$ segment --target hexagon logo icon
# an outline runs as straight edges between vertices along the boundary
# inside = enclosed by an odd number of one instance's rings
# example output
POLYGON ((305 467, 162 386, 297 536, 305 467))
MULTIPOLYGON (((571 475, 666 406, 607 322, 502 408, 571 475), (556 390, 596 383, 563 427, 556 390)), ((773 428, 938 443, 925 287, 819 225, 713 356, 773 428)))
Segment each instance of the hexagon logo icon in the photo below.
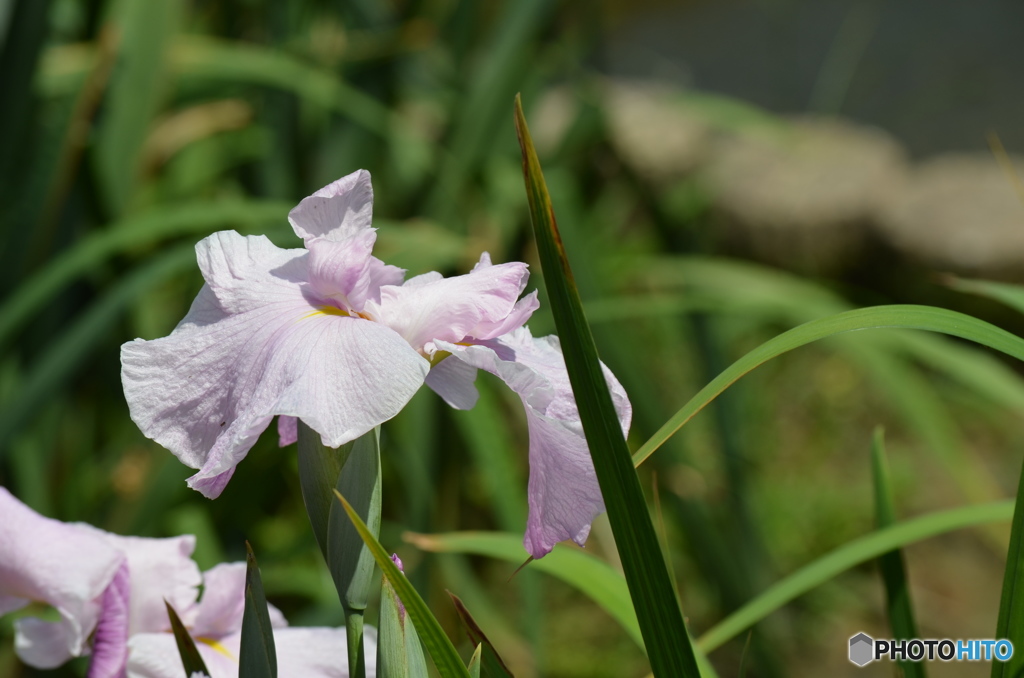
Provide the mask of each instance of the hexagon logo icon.
POLYGON ((873 661, 873 639, 862 632, 850 638, 849 643, 849 660, 856 665, 861 667, 873 661))

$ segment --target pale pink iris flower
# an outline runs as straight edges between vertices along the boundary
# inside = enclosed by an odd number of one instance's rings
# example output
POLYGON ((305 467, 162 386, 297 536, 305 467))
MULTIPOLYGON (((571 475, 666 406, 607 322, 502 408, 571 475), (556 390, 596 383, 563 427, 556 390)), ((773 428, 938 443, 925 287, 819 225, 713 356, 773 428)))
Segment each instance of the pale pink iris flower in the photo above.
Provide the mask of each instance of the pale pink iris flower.
MULTIPOLYGON (((60 619, 52 622, 26 615, 15 622, 15 650, 24 663, 40 669, 56 668, 76 656, 92 655, 87 678, 179 678, 184 672, 163 601, 174 607, 194 638, 212 678, 233 678, 238 675, 238 652, 244 603, 245 563, 221 564, 202 574, 191 557, 196 540, 191 536, 157 539, 118 536, 81 523, 64 523, 38 515, 0 486, 0 616, 35 603, 53 607, 60 619)), ((347 678, 345 629, 319 628, 289 628, 281 612, 270 606, 281 678, 347 678)), ((375 633, 369 628, 367 638, 368 675, 373 676, 372 660, 375 656, 375 633)))
MULTIPOLYGON (((528 277, 526 263, 492 264, 486 252, 470 273, 445 279, 435 271, 404 280, 404 272, 373 257, 372 196, 369 173, 361 170, 334 182, 303 200, 289 215, 290 224, 306 246, 302 249, 280 249, 263 236, 242 236, 233 231, 216 233, 197 244, 198 261, 206 282, 185 318, 168 337, 149 341, 137 339, 122 346, 122 380, 131 415, 144 434, 172 451, 183 463, 198 470, 188 484, 212 499, 221 493, 237 465, 277 414, 281 445, 294 442, 298 417, 333 448, 353 440, 395 416, 425 382, 455 409, 470 409, 479 397, 473 382, 479 368, 501 377, 523 400, 530 429, 529 515, 524 544, 529 553, 540 558, 562 539, 584 543, 594 517, 605 510, 556 337, 534 339, 524 325, 538 305, 536 291, 520 299, 528 277)), ((632 409, 619 382, 605 370, 623 431, 627 433, 632 409)))

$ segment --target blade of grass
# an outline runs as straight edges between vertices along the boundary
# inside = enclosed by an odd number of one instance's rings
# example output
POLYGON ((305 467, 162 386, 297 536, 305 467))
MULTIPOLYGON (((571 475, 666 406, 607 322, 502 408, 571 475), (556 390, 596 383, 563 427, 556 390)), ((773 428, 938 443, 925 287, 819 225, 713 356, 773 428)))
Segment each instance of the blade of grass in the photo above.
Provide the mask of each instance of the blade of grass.
POLYGON ((711 652, 797 597, 832 579, 844 571, 902 546, 955 530, 993 522, 1009 520, 1013 514, 1013 501, 1004 501, 939 511, 897 523, 887 528, 880 529, 844 544, 779 581, 698 638, 697 646, 706 652, 711 652))
MULTIPOLYGON (((1024 648, 1024 465, 1022 465, 1021 477, 1018 484, 1012 522, 1010 542, 1004 576, 995 639, 1009 639, 1015 648, 1024 648)), ((1015 652, 1008 662, 993 661, 991 674, 993 678, 1007 678, 1021 676, 1024 672, 1024 652, 1015 652)))
POLYGON ((74 322, 56 339, 49 345, 28 376, 16 396, 0 410, 0 458, 5 456, 10 447, 6 442, 24 426, 30 422, 42 403, 68 379, 97 346, 107 337, 110 326, 118 320, 126 307, 151 288, 173 276, 194 266, 194 252, 192 246, 179 246, 128 275, 112 289, 75 318, 74 322))
POLYGON ((66 285, 84 273, 98 267, 114 255, 154 244, 170 238, 188 234, 208 233, 220 228, 235 227, 244 232, 250 232, 275 223, 283 223, 293 204, 269 201, 230 200, 215 202, 202 202, 174 207, 165 207, 111 225, 85 238, 22 284, 0 305, 0 345, 66 285))
POLYGON ((277 678, 277 661, 273 633, 258 566, 251 546, 246 541, 247 567, 245 590, 245 600, 242 623, 239 653, 239 675, 248 678, 277 678))
POLYGON ((927 306, 895 305, 859 309, 808 322, 773 338, 751 351, 735 362, 700 391, 659 429, 633 456, 634 464, 639 465, 696 414, 723 391, 745 374, 771 359, 796 348, 830 336, 856 330, 890 328, 915 329, 931 331, 967 339, 1024 361, 1024 340, 991 324, 961 313, 927 306))
POLYGON ((598 357, 597 352, 559 235, 552 207, 539 162, 526 122, 519 95, 515 98, 515 123, 522 151, 524 178, 547 291, 561 340, 566 366, 627 581, 655 676, 698 677, 699 672, 682 615, 636 473, 631 465, 629 453, 598 357))
POLYGON ((121 35, 117 67, 112 75, 101 122, 97 131, 95 160, 107 214, 118 215, 124 212, 136 188, 141 148, 164 95, 168 71, 167 55, 184 9, 182 0, 165 0, 161 2, 146 0, 127 0, 115 6, 117 29, 121 35))
MULTIPOLYGON (((880 555, 878 561, 886 591, 887 609, 893 638, 903 640, 918 638, 911 602, 904 561, 901 551, 897 549, 880 555)), ((896 520, 886 455, 883 429, 879 426, 874 432, 872 444, 872 474, 875 493, 875 513, 877 528, 883 529, 895 524, 896 520)), ((926 674, 923 662, 900 660, 899 665, 905 678, 925 678, 926 674)))
POLYGON ((442 678, 467 677, 469 674, 450 639, 446 636, 440 625, 416 590, 401 572, 383 547, 371 532, 355 510, 341 494, 335 491, 336 496, 366 546, 401 600, 414 624, 422 642, 442 678))
POLYGON ((211 676, 190 634, 171 605, 165 599, 165 604, 178 650, 185 672, 185 677, 190 678, 195 673, 199 673, 205 676, 211 676))
POLYGON ((988 298, 998 301, 1019 312, 1024 313, 1024 286, 1008 283, 974 279, 965 279, 952 276, 944 277, 944 281, 951 288, 958 291, 988 298))
POLYGON ((464 625, 471 642, 478 646, 482 646, 481 659, 481 678, 512 678, 512 673, 501 659, 490 640, 479 626, 460 598, 450 591, 446 591, 454 604, 457 614, 464 625))

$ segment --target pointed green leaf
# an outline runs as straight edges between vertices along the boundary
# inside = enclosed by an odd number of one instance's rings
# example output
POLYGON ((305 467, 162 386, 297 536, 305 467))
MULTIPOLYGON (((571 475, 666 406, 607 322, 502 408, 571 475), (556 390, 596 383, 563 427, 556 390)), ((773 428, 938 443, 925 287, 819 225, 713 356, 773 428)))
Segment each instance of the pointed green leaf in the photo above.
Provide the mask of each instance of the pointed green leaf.
POLYGON ((696 678, 699 673, 685 624, 641 489, 598 358, 595 344, 582 310, 582 306, 557 227, 550 198, 523 112, 518 94, 515 100, 515 123, 522 153, 524 177, 531 215, 546 286, 573 391, 603 497, 654 675, 661 678, 696 678))
POLYGON ((388 554, 360 517, 356 511, 339 492, 334 493, 379 566, 401 600, 438 672, 442 678, 468 677, 468 671, 451 642, 418 593, 405 576, 399 570, 388 554))
POLYGON ((362 637, 362 620, 373 581, 374 559, 332 495, 336 490, 352 498, 352 503, 375 536, 379 533, 381 492, 379 444, 379 427, 337 450, 324 446, 320 436, 300 420, 298 424, 298 440, 300 483, 304 500, 313 530, 327 563, 345 613, 348 638, 349 662, 354 677, 366 673, 362 637))
POLYGON ((165 604, 176 643, 184 668, 186 678, 190 678, 195 673, 199 673, 205 676, 211 676, 190 634, 171 605, 165 599, 165 604))
POLYGON ((377 646, 378 650, 377 677, 382 678, 427 678, 428 672, 424 655, 415 626, 409 621, 405 608, 391 583, 384 576, 382 584, 377 646))
POLYGON ((471 678, 481 678, 482 672, 482 644, 476 646, 476 648, 472 657, 471 658, 468 668, 471 678))
MULTIPOLYGON (((1012 521, 1010 542, 1004 576, 995 639, 1009 639, 1015 648, 1024 648, 1024 466, 1020 476, 1012 521)), ((1009 678, 1024 675, 1024 651, 1016 651, 1008 662, 993 661, 992 666, 992 678, 1009 678)))
MULTIPOLYGON (((622 575, 607 563, 585 551, 560 543, 546 557, 530 562, 529 569, 541 571, 558 578, 583 593, 608 613, 637 644, 640 648, 644 648, 643 640, 626 584, 622 575)), ((519 566, 527 555, 523 548, 521 535, 491 532, 455 532, 443 534, 422 535, 406 533, 405 540, 419 548, 430 552, 475 554, 503 560, 519 566)))
MULTIPOLYGON (((911 602, 903 557, 900 549, 881 554, 878 560, 885 587, 889 620, 893 638, 903 640, 918 638, 911 602)), ((884 442, 884 432, 880 426, 874 432, 872 448, 872 471, 875 494, 875 511, 877 527, 883 529, 890 526, 896 522, 884 442)), ((924 663, 904 660, 898 662, 905 678, 924 678, 926 675, 924 663)))
POLYGON ((447 591, 461 620, 466 628, 470 641, 477 645, 480 656, 481 678, 512 678, 513 675, 497 653, 494 647, 460 599, 450 591, 447 591))
POLYGON ((751 351, 731 365, 700 391, 675 414, 633 455, 634 464, 639 465, 703 408, 742 376, 771 359, 796 348, 830 336, 856 330, 890 328, 915 329, 931 331, 967 339, 1002 352, 1019 360, 1024 360, 1024 340, 991 324, 961 313, 927 306, 895 305, 864 308, 842 313, 805 323, 777 336, 751 351))
POLYGON ((277 661, 272 627, 258 567, 255 557, 250 545, 246 541, 247 561, 247 570, 245 588, 245 603, 242 623, 239 656, 239 675, 248 678, 277 678, 277 661))

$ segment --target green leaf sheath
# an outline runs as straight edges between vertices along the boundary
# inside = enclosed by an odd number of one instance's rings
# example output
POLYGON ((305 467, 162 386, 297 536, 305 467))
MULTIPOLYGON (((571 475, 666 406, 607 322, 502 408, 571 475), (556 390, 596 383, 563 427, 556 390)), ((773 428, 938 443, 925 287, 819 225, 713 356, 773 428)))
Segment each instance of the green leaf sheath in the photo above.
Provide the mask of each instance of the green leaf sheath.
POLYGON ((394 588, 385 576, 382 584, 377 646, 378 650, 377 678, 428 678, 428 670, 420 641, 414 624, 410 622, 403 606, 394 588))
POLYGON ((362 638, 362 622, 373 580, 374 561, 362 540, 333 497, 336 489, 352 497, 353 504, 375 535, 379 532, 381 491, 379 444, 379 427, 337 450, 324 446, 319 435, 299 420, 298 427, 299 471, 301 488, 310 522, 338 592, 345 615, 348 638, 349 663, 354 677, 366 674, 362 638))
POLYGON ((639 465, 694 416, 739 378, 771 359, 789 351, 827 337, 856 330, 892 328, 925 330, 967 339, 1024 361, 1024 340, 991 324, 961 313, 927 306, 907 305, 892 305, 872 307, 850 311, 805 323, 771 339, 740 358, 702 389, 674 415, 633 455, 634 464, 639 465))
POLYGON ((239 655, 239 675, 248 678, 277 678, 277 661, 272 628, 259 570, 254 554, 247 542, 247 571, 245 587, 245 605, 243 613, 239 655))
POLYGON ((408 580, 392 561, 389 555, 353 507, 340 493, 335 492, 338 500, 365 544, 404 605, 407 613, 415 625, 421 640, 435 667, 442 678, 464 678, 469 675, 466 667, 449 639, 418 593, 408 580))
MULTIPOLYGON (((887 609, 893 638, 904 640, 918 637, 910 596, 909 585, 902 553, 898 548, 880 555, 878 562, 886 591, 887 609)), ((872 471, 874 490, 876 525, 879 530, 894 525, 896 519, 886 454, 883 430, 879 426, 874 433, 872 444, 872 471)), ((899 662, 904 678, 926 678, 925 666, 922 662, 904 661, 899 662)))
POLYGON ((515 101, 515 122, 522 152, 524 177, 533 225, 551 309, 555 319, 566 365, 588 444, 654 675, 663 678, 698 677, 699 673, 685 624, 641 489, 598 358, 595 344, 583 313, 581 303, 558 231, 550 198, 518 95, 515 101))

